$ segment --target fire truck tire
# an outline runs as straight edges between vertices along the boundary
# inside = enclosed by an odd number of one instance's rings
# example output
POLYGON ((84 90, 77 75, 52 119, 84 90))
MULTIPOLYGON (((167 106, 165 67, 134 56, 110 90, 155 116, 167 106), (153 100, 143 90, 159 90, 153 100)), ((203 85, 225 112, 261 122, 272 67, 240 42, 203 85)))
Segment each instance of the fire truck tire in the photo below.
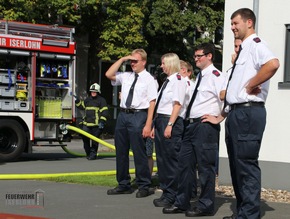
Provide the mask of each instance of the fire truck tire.
POLYGON ((21 125, 20 125, 17 121, 8 119, 4 119, 0 121, 0 161, 11 161, 16 159, 20 157, 23 152, 25 148, 25 132, 21 125))

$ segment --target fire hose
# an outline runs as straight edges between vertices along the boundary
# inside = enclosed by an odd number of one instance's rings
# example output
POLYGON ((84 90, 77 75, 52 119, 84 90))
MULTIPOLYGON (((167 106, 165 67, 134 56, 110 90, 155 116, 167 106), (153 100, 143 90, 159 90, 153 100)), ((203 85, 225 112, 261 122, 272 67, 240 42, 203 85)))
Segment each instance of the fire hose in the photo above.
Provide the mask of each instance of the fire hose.
MULTIPOLYGON (((70 125, 66 125, 65 127, 61 127, 61 129, 65 129, 74 131, 87 137, 115 151, 115 146, 92 135, 86 132, 81 129, 70 125)), ((66 146, 61 146, 64 151, 70 154, 77 156, 86 156, 85 154, 81 154, 73 152, 69 150, 68 150, 66 146)), ((112 154, 108 154, 104 153, 104 155, 102 152, 101 156, 112 156, 112 154)), ((153 159, 156 160, 156 155, 157 154, 153 153, 153 159)), ((131 151, 129 151, 129 155, 132 156, 133 156, 133 152, 131 151)))
MULTIPOLYGON (((116 170, 105 170, 107 171, 88 172, 84 172, 64 173, 50 173, 44 174, 46 173, 34 174, 0 174, 0 180, 22 180, 41 179, 50 178, 54 177, 71 176, 91 175, 96 176, 103 176, 114 175, 116 174, 116 170)), ((61 127, 61 129, 65 129, 74 131, 84 135, 101 144, 111 149, 115 150, 115 146, 96 137, 84 131, 83 130, 70 125, 66 125, 65 127, 61 127)), ((64 151, 70 154, 78 156, 84 156, 86 155, 79 154, 68 150, 66 146, 61 146, 64 151)), ((128 173, 133 174, 135 173, 135 169, 130 169, 128 173)), ((133 154, 130 150, 129 155, 133 157, 133 154)), ((157 171, 157 167, 154 167, 153 170, 155 172, 157 171)), ((155 155, 154 153, 153 155, 153 159, 156 160, 155 155)), ((112 154, 108 155, 105 154, 105 156, 112 156, 110 155, 112 154)))

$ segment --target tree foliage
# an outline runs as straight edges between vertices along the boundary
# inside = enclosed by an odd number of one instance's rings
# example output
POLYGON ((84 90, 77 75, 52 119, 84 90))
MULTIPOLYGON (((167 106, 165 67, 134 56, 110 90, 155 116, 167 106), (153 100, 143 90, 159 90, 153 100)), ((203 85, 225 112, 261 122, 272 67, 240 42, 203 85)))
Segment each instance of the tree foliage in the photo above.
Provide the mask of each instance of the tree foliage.
POLYGON ((128 54, 132 49, 141 47, 147 50, 149 54, 154 53, 162 54, 170 51, 175 52, 183 58, 185 58, 192 53, 193 46, 204 41, 214 41, 214 34, 218 27, 222 27, 223 21, 224 0, 195 0, 193 1, 181 0, 75 0, 9 0, 0 0, 0 17, 3 19, 38 23, 55 24, 75 26, 78 34, 88 34, 91 45, 95 47, 94 51, 97 56, 105 60, 114 59, 128 54))
POLYGON ((170 1, 162 0, 152 1, 151 10, 146 27, 148 38, 150 41, 149 45, 157 50, 162 52, 171 51, 178 53, 183 58, 185 58, 192 53, 192 50, 195 45, 201 42, 214 40, 214 33, 217 28, 223 26, 223 10, 224 0, 216 0, 212 1, 206 0, 189 1, 183 0, 174 0, 170 1))
POLYGON ((144 11, 146 11, 146 5, 147 1, 136 1, 132 0, 122 1, 116 0, 114 1, 110 1, 105 5, 107 18, 104 22, 103 30, 100 37, 102 44, 100 49, 99 56, 106 60, 110 60, 110 57, 120 57, 129 54, 133 49, 141 47, 142 48, 147 48, 147 42, 142 31, 144 16, 145 18, 144 11))
POLYGON ((80 15, 76 13, 75 6, 79 1, 77 0, 65 1, 67 0, 45 0, 47 1, 39 0, 0 0, 0 15, 2 19, 28 22, 37 23, 56 24, 57 23, 61 24, 63 23, 69 25, 74 25, 78 19, 79 19, 80 15))

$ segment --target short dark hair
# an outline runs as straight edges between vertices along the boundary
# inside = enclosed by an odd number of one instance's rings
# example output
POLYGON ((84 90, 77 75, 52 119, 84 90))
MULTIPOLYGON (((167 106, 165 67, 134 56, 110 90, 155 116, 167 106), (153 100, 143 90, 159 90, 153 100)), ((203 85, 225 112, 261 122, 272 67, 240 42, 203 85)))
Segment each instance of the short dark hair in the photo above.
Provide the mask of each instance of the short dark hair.
POLYGON ((254 13, 251 9, 247 8, 242 8, 237 10, 231 15, 231 19, 235 18, 236 16, 240 15, 244 22, 249 19, 252 20, 253 24, 253 26, 255 29, 256 17, 254 13))
POLYGON ((202 43, 195 47, 195 51, 199 50, 203 50, 204 54, 208 54, 211 53, 212 55, 212 61, 214 60, 215 56, 215 47, 213 43, 202 43))

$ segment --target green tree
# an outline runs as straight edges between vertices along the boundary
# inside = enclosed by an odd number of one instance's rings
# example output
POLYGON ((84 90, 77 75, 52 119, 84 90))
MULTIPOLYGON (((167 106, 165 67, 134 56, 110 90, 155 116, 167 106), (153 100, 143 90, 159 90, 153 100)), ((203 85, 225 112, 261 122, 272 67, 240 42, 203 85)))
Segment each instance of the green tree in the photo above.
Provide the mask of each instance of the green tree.
POLYGON ((168 1, 164 0, 151 0, 151 6, 150 13, 147 18, 148 19, 146 27, 146 38, 149 43, 150 50, 160 53, 169 52, 176 52, 182 59, 191 59, 192 51, 193 47, 200 42, 213 41, 214 39, 216 29, 223 26, 223 14, 224 0, 199 0, 195 1, 177 0, 168 1))
POLYGON ((32 22, 32 23, 59 24, 74 25, 80 18, 80 14, 76 13, 75 6, 79 0, 65 1, 67 0, 49 0, 45 1, 41 0, 0 0, 0 15, 2 19, 19 21, 32 22))
POLYGON ((175 52, 180 55, 181 51, 185 51, 186 49, 184 42, 183 44, 184 36, 184 32, 186 32, 188 28, 188 20, 187 22, 188 14, 188 10, 182 11, 178 1, 170 1, 156 0, 151 2, 150 13, 147 18, 145 35, 149 43, 149 50, 155 53, 163 54, 167 52, 175 52))
POLYGON ((97 0, 49 0, 45 1, 41 0, 0 0, 0 15, 3 19, 38 23, 55 24, 72 25, 76 27, 78 33, 88 33, 90 41, 96 48, 97 56, 105 60, 108 60, 128 54, 133 48, 142 47, 149 51, 161 53, 172 51, 179 53, 180 55, 189 53, 195 44, 205 41, 213 41, 216 29, 223 26, 223 14, 224 0, 198 0, 194 1, 180 0, 97 0))
POLYGON ((89 66, 96 65, 96 59, 110 60, 115 59, 128 54, 132 49, 140 47, 144 48, 149 54, 162 54, 166 52, 175 52, 183 59, 190 60, 192 56, 192 48, 198 43, 206 41, 214 41, 215 31, 223 26, 224 0, 198 0, 194 1, 180 0, 69 0, 0 0, 0 16, 3 19, 39 23, 76 26, 76 34, 80 35, 87 34, 90 45, 89 56, 90 57, 89 66))
POLYGON ((143 11, 147 11, 146 7, 147 1, 125 0, 126 1, 114 0, 112 1, 108 1, 105 7, 107 16, 102 30, 100 38, 101 46, 99 51, 98 56, 104 60, 109 60, 112 58, 118 58, 128 54, 134 49, 139 47, 146 48, 148 44, 143 33, 143 21, 145 16, 143 11))

